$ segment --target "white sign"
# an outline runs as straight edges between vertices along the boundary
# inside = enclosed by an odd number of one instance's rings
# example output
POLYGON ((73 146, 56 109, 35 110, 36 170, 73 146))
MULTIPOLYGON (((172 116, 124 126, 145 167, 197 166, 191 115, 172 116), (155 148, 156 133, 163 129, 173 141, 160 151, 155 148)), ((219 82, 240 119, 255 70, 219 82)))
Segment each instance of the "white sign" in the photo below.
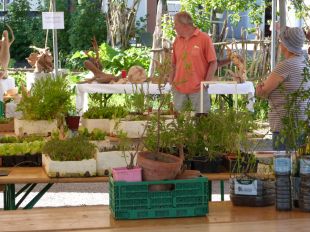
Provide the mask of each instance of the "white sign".
POLYGON ((64 29, 64 12, 42 12, 42 19, 43 29, 64 29))
POLYGON ((257 196, 257 180, 236 180, 235 178, 234 184, 235 182, 234 188, 236 196, 237 195, 252 195, 257 196))

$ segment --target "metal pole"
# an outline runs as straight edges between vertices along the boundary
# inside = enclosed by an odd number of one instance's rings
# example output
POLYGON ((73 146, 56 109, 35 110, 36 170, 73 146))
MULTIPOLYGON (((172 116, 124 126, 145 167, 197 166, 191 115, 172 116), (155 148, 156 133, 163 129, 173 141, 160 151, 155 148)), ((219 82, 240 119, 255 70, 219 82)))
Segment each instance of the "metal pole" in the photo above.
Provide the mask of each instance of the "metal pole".
POLYGON ((279 0, 279 7, 280 23, 280 31, 283 32, 281 31, 285 30, 286 26, 286 0, 279 0))
POLYGON ((271 43, 271 70, 273 70, 275 66, 276 62, 276 34, 277 36, 276 27, 276 16, 277 4, 277 0, 272 0, 272 26, 271 43))
POLYGON ((7 0, 3 0, 3 11, 6 11, 6 4, 7 0))
MULTIPOLYGON (((57 30, 55 29, 52 30, 53 34, 53 48, 54 64, 54 76, 56 77, 58 74, 58 52, 57 35, 57 30)), ((56 0, 53 0, 52 3, 52 12, 56 12, 56 0)))

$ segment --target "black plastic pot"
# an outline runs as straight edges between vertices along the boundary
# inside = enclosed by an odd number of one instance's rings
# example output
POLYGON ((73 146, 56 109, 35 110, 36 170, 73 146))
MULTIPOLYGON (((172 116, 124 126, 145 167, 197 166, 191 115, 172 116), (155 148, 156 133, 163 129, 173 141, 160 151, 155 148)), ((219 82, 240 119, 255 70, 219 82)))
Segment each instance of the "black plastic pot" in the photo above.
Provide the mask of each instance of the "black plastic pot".
POLYGON ((193 157, 192 161, 191 162, 191 169, 194 170, 198 170, 202 173, 218 173, 223 172, 223 161, 222 157, 217 157, 213 160, 209 160, 208 157, 204 157, 204 156, 202 157, 193 157))
POLYGON ((79 127, 80 117, 81 116, 68 116, 65 118, 67 126, 70 130, 77 131, 79 127))
POLYGON ((1 165, 3 167, 12 167, 16 166, 23 167, 37 167, 42 166, 42 154, 40 153, 32 155, 30 154, 20 155, 6 156, 2 156, 1 159, 2 160, 1 165))

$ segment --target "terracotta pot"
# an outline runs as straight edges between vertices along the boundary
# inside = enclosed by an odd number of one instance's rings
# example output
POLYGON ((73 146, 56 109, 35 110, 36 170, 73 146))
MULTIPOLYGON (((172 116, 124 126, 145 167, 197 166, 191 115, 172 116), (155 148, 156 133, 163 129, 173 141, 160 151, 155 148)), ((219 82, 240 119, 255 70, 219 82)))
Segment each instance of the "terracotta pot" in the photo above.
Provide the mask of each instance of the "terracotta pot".
MULTIPOLYGON (((147 152, 142 152, 138 153, 137 160, 137 165, 143 169, 142 176, 143 180, 148 181, 169 180, 173 180, 180 172, 183 161, 183 159, 169 154, 161 153, 156 153, 145 151, 147 152)), ((162 191, 171 189, 171 185, 150 185, 150 191, 162 191)))
POLYGON ((65 118, 66 122, 67 125, 70 130, 74 130, 77 131, 79 127, 80 116, 68 116, 65 118))

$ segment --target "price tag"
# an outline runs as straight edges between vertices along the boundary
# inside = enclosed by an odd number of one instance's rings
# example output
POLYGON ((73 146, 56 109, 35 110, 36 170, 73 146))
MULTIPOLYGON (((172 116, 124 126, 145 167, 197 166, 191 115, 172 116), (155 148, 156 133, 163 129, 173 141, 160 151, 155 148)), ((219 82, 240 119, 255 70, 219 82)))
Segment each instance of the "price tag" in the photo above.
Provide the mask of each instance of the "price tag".
POLYGON ((310 159, 301 158, 300 161, 300 173, 302 174, 306 174, 304 175, 310 174, 310 159))
POLYGON ((236 195, 250 195, 257 196, 257 180, 235 180, 234 183, 234 190, 236 195))
POLYGON ((276 174, 287 173, 291 171, 291 161, 290 157, 278 157, 276 156, 274 164, 274 169, 276 174))
POLYGON ((43 29, 64 29, 64 12, 42 12, 42 19, 43 29))

